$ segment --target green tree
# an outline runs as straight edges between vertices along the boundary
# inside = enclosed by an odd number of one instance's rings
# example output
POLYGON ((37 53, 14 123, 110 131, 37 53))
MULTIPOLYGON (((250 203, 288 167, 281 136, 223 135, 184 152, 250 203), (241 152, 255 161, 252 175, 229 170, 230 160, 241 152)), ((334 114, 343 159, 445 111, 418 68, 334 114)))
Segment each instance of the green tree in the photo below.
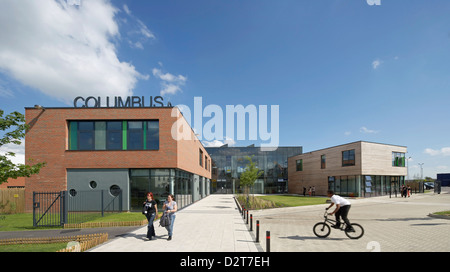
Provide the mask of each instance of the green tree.
POLYGON ((246 188, 247 200, 248 202, 249 195, 249 191, 250 187, 252 187, 257 179, 262 175, 264 171, 257 168, 255 164, 252 160, 252 157, 247 156, 245 157, 249 162, 244 171, 241 175, 240 178, 240 184, 246 188))
MULTIPOLYGON (((12 143, 12 144, 21 145, 21 140, 25 137, 25 133, 29 126, 25 122, 25 118, 20 112, 14 112, 3 117, 4 111, 0 109, 0 131, 3 135, 0 138, 0 148, 4 145, 12 143)), ((3 155, 0 154, 0 184, 6 182, 9 178, 30 177, 31 175, 39 173, 40 169, 45 166, 45 162, 32 165, 14 164, 8 157, 15 156, 15 152, 7 152, 3 155)))

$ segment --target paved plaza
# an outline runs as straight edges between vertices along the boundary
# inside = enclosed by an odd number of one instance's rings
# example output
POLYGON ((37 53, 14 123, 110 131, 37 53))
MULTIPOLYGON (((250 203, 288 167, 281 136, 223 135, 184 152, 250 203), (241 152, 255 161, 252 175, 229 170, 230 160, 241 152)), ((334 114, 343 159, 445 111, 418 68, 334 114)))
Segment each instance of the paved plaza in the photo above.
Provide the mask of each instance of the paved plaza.
POLYGON ((248 231, 249 226, 245 223, 238 210, 232 195, 211 195, 177 212, 172 241, 167 241, 167 231, 155 222, 157 240, 148 241, 146 237, 146 225, 121 237, 115 238, 90 250, 92 252, 140 252, 144 251, 161 252, 173 251, 178 252, 261 252, 266 250, 265 232, 269 229, 271 238, 270 243, 271 252, 367 252, 371 251, 392 252, 450 252, 450 220, 430 217, 429 214, 437 211, 450 210, 450 199, 449 188, 445 188, 441 194, 415 194, 408 198, 385 196, 351 200, 352 205, 349 215, 351 221, 363 225, 365 232, 364 236, 357 240, 350 240, 342 231, 333 229, 328 238, 317 238, 312 231, 314 224, 322 220, 325 207, 330 204, 299 207, 293 207, 252 211, 254 222, 260 220, 260 243, 255 243, 255 225, 253 233, 248 231))
POLYGON ((177 212, 174 224, 173 237, 172 241, 167 241, 168 235, 167 230, 159 225, 159 220, 154 222, 156 237, 155 241, 146 239, 147 226, 142 227, 124 236, 105 243, 90 250, 92 252, 172 252, 255 252, 262 251, 261 247, 254 242, 238 210, 234 199, 232 195, 211 195, 177 212))

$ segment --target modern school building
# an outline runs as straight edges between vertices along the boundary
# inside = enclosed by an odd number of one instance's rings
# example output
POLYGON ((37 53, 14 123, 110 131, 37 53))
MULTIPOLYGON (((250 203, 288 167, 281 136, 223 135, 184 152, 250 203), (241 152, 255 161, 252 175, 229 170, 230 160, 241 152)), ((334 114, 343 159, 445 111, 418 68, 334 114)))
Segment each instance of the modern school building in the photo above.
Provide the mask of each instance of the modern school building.
MULTIPOLYGON (((192 136, 177 140, 178 129, 173 129, 174 123, 180 122, 186 127, 190 128, 178 108, 167 106, 113 108, 103 107, 45 108, 38 106, 25 109, 26 122, 29 126, 25 139, 25 155, 27 163, 46 162, 46 166, 37 174, 25 179, 27 212, 33 209, 33 192, 54 191, 68 191, 69 197, 76 198, 80 192, 103 191, 102 196, 105 202, 120 195, 122 210, 140 211, 147 192, 152 191, 160 207, 168 194, 173 194, 180 208, 207 196, 210 190, 211 170, 211 158, 192 130, 185 132, 192 136)), ((94 199, 85 199, 87 204, 94 199)))

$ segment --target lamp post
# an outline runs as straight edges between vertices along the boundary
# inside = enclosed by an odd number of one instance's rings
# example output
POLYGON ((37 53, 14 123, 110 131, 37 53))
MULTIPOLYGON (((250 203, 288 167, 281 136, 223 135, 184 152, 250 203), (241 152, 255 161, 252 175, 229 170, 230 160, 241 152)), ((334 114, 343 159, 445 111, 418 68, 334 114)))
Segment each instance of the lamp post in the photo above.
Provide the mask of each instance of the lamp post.
POLYGON ((413 157, 409 156, 411 157, 408 157, 407 162, 407 180, 409 181, 410 180, 409 173, 409 160, 413 157))
POLYGON ((423 180, 423 167, 422 167, 424 163, 418 163, 419 167, 420 165, 421 171, 421 180, 423 180))

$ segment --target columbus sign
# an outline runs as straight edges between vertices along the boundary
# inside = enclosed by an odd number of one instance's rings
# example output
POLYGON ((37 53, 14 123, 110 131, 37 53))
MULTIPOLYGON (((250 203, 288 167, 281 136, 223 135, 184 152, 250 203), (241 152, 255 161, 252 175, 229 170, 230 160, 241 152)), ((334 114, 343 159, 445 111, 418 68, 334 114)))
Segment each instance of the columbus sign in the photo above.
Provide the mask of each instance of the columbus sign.
POLYGON ((162 96, 151 96, 147 97, 141 96, 134 96, 122 97, 118 96, 112 97, 102 97, 98 96, 96 97, 92 96, 86 97, 78 96, 73 100, 73 104, 75 108, 100 108, 104 107, 109 108, 133 108, 156 107, 173 107, 171 103, 164 104, 164 100, 162 96))

